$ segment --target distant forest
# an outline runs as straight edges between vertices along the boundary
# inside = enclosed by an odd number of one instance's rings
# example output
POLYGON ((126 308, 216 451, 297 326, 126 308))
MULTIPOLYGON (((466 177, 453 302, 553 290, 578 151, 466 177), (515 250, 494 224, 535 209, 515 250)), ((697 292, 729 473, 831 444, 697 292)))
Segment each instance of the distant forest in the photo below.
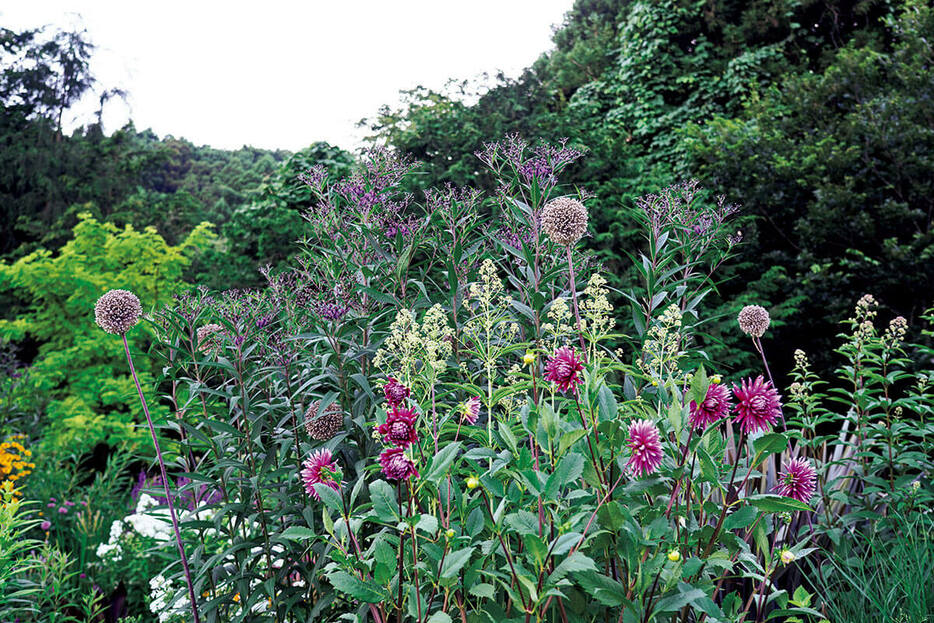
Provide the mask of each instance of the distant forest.
MULTIPOLYGON (((620 290, 630 281, 624 257, 639 247, 629 214, 635 198, 689 178, 742 208, 738 226, 744 238, 708 308, 723 320, 710 326, 709 355, 738 371, 751 362, 731 359, 725 346, 739 339, 732 323, 742 304, 761 304, 772 312, 777 359, 790 363, 793 348, 806 347, 819 367, 833 366, 832 337, 860 294, 873 293, 889 315, 903 314, 913 325, 934 300, 934 70, 934 23, 922 0, 759 0, 748 2, 721 0, 578 0, 554 34, 554 47, 516 78, 495 75, 479 93, 467 93, 467 82, 453 82, 442 92, 418 88, 401 93, 401 104, 376 111, 365 123, 372 141, 412 155, 423 163, 410 185, 413 192, 450 183, 495 191, 474 154, 484 143, 514 132, 532 141, 566 139, 589 152, 561 181, 590 191, 591 246, 620 290)), ((321 142, 297 153, 256 149, 219 150, 137 129, 131 124, 106 136, 97 117, 69 135, 62 132, 62 117, 79 99, 93 94, 102 104, 121 95, 117 85, 99 85, 94 78, 94 46, 87 33, 46 29, 0 32, 0 256, 9 263, 39 249, 60 250, 83 212, 119 226, 152 227, 170 244, 178 243, 201 222, 211 223, 218 238, 185 269, 185 282, 220 289, 261 284, 260 266, 283 267, 296 251, 311 193, 297 177, 314 164, 324 164, 336 178, 353 169, 354 154, 321 142)), ((27 304, 21 292, 0 283, 0 304, 9 316, 27 304)))

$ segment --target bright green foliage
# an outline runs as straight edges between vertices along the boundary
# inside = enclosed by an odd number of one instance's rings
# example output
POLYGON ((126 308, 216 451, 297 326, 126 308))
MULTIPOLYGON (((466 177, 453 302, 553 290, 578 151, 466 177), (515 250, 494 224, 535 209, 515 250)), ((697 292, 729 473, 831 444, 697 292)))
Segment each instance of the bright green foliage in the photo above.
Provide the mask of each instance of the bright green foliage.
MULTIPOLYGON (((13 341, 32 340, 39 346, 28 375, 32 399, 44 403, 48 426, 43 443, 69 447, 73 450, 90 449, 96 442, 145 439, 145 431, 134 427, 143 418, 119 338, 101 331, 94 323, 93 307, 98 297, 111 288, 123 288, 136 292, 146 310, 168 301, 181 286, 181 276, 193 256, 213 241, 210 224, 200 224, 179 246, 170 246, 151 227, 143 231, 103 223, 85 214, 73 230, 73 238, 57 253, 39 249, 12 264, 0 263, 0 289, 13 292, 20 302, 15 318, 0 321, 0 338, 13 341)), ((133 350, 144 350, 152 332, 144 324, 127 335, 133 350)), ((152 377, 143 369, 143 385, 151 387, 152 377)), ((165 415, 164 409, 156 408, 157 416, 165 415)))

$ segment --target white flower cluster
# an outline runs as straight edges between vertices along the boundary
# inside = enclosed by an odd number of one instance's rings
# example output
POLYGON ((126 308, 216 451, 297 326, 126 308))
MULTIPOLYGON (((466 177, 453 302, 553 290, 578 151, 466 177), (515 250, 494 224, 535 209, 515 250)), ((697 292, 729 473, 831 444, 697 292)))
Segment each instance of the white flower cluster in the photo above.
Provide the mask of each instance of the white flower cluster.
POLYGON ((184 587, 173 585, 173 582, 160 574, 150 579, 150 611, 157 615, 160 623, 178 622, 185 621, 185 616, 189 609, 188 601, 183 597, 184 587))
POLYGON ((123 541, 137 535, 163 542, 172 539, 173 533, 167 509, 157 510, 150 510, 154 507, 159 506, 159 502, 143 492, 138 499, 135 513, 127 516, 121 520, 115 520, 111 526, 109 539, 107 543, 101 543, 95 552, 99 558, 109 557, 114 561, 121 561, 123 553, 123 541))

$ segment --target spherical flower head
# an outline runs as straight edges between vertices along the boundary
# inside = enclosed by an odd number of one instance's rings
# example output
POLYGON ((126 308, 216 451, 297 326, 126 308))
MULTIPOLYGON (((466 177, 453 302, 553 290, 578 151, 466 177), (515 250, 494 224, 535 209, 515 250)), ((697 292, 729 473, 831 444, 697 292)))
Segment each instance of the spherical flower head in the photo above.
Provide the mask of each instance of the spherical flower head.
POLYGON ((780 558, 783 563, 787 565, 794 561, 796 558, 795 554, 791 551, 787 549, 782 549, 780 553, 780 558))
POLYGON ((203 352, 208 353, 214 353, 219 349, 223 338, 224 329, 220 324, 211 323, 198 328, 196 333, 198 349, 203 352))
POLYGON ((755 338, 761 338, 770 325, 770 315, 766 309, 757 305, 744 306, 740 312, 737 319, 741 330, 748 335, 755 338))
POLYGON ((779 481, 776 489, 780 495, 794 499, 801 502, 807 503, 815 492, 817 476, 816 472, 807 459, 801 458, 789 460, 785 465, 785 471, 779 475, 779 481))
POLYGON ((339 404, 335 402, 330 403, 322 412, 320 408, 320 401, 314 401, 305 412, 304 425, 310 437, 316 440, 324 441, 334 438, 344 427, 344 414, 339 404))
POLYGON ((674 562, 678 562, 681 558, 680 552, 677 549, 669 551, 667 555, 669 561, 674 562))
POLYGON ((730 390, 726 386, 712 382, 707 390, 705 399, 699 404, 691 400, 689 420, 694 429, 702 429, 727 416, 732 407, 730 390))
POLYGON ((466 485, 468 489, 473 490, 479 487, 481 483, 479 479, 475 476, 469 476, 466 481, 466 485))
POLYGON ((637 476, 649 474, 657 470, 661 463, 663 455, 659 430, 650 420, 639 420, 630 424, 628 446, 632 453, 627 465, 637 476))
POLYGON ((45 532, 49 531, 52 525, 50 521, 46 520, 44 520, 40 525, 40 529, 45 532))
POLYGON ((405 480, 413 476, 418 477, 418 472, 413 461, 406 455, 403 448, 395 447, 386 449, 382 452, 379 459, 383 473, 389 480, 405 480))
POLYGON ((408 409, 394 406, 388 414, 386 422, 377 427, 377 432, 383 439, 385 443, 402 448, 406 447, 419 440, 416 428, 417 415, 414 408, 408 409))
POLYGON ((545 366, 544 379, 556 383, 558 390, 563 393, 576 391, 577 386, 583 382, 582 374, 583 364, 572 348, 565 346, 557 349, 545 366))
POLYGON ((737 402, 734 410, 735 419, 745 433, 749 434, 770 429, 781 416, 781 407, 780 396, 774 387, 760 375, 753 382, 749 379, 743 379, 740 386, 734 384, 733 392, 737 402))
POLYGON ((461 407, 461 411, 462 421, 473 426, 478 419, 481 407, 481 401, 479 396, 475 396, 468 399, 461 407))
POLYGON ((316 500, 321 499, 314 487, 315 484, 324 484, 336 491, 340 490, 341 483, 339 470, 330 451, 325 449, 321 449, 312 453, 303 463, 303 468, 300 473, 306 492, 316 500))
POLYGON ((384 396, 390 407, 394 407, 403 403, 410 394, 410 389, 400 383, 394 377, 389 377, 384 387, 384 396))
POLYGON ((542 229, 556 245, 573 245, 587 233, 588 215, 587 208, 578 200, 566 197, 559 197, 547 203, 542 210, 540 219, 542 229))
POLYGON ((137 323, 142 313, 142 309, 140 301, 136 295, 129 291, 120 289, 109 291, 99 298, 95 305, 95 321, 105 332, 120 335, 124 334, 137 323))

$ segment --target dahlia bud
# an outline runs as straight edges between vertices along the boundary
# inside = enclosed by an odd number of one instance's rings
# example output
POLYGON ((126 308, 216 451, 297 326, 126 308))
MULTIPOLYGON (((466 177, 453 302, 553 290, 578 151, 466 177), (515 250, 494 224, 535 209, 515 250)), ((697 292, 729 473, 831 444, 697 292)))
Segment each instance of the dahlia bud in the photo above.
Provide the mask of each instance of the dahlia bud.
POLYGON ((344 415, 339 404, 333 402, 321 413, 319 413, 320 401, 316 401, 311 404, 306 412, 304 422, 304 426, 310 437, 316 440, 323 441, 329 440, 338 434, 343 429, 344 415))
POLYGON ((742 331, 751 337, 758 338, 762 336, 768 328, 770 324, 770 317, 768 311, 763 307, 756 305, 751 305, 743 307, 738 316, 738 323, 742 331))
POLYGON ((527 351, 523 357, 523 363, 526 365, 531 365, 535 360, 535 355, 532 351, 527 351))
POLYGON ((123 335, 137 323, 142 313, 141 305, 137 296, 130 291, 119 289, 109 291, 99 298, 95 306, 95 322, 107 333, 123 335))
POLYGON ((587 208, 578 200, 565 197, 559 197, 546 204, 541 213, 541 225, 543 230, 555 244, 564 245, 572 245, 587 233, 588 213, 587 208))
POLYGON ((680 552, 677 550, 671 550, 668 554, 667 556, 669 561, 674 562, 678 562, 681 558, 680 552))
POLYGON ((452 529, 447 529, 445 532, 445 536, 450 539, 454 537, 456 532, 452 529))
POLYGON ((471 476, 467 478, 466 483, 467 488, 471 490, 478 488, 480 485, 479 479, 475 476, 471 476))
POLYGON ((794 561, 796 558, 795 554, 791 551, 787 549, 783 549, 780 554, 780 557, 783 563, 787 565, 794 561))

